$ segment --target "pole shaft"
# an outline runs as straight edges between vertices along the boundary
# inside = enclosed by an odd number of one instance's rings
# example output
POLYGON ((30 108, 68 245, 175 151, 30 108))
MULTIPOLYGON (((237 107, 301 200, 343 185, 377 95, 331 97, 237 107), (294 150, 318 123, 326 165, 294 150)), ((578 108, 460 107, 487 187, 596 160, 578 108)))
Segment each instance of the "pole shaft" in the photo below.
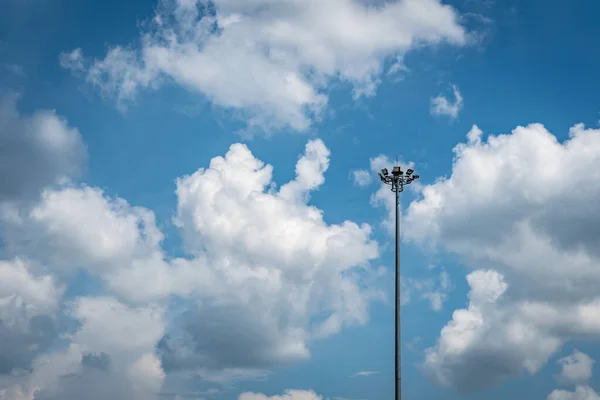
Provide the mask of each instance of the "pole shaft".
POLYGON ((395 400, 401 400, 401 326, 400 311, 401 307, 400 294, 400 248, 399 244, 400 236, 400 207, 400 195, 399 186, 395 192, 396 200, 395 225, 396 230, 395 241, 395 324, 395 400))

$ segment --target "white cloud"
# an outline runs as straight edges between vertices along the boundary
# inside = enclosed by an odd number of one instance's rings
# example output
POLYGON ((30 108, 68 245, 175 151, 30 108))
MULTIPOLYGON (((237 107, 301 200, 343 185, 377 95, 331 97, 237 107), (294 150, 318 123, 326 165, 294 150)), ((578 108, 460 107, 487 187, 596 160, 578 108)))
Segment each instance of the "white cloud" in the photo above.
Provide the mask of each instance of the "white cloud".
POLYGON ((447 116, 454 120, 457 119, 459 113, 463 108, 463 98, 457 86, 452 84, 452 89, 454 97, 454 101, 453 102, 441 94, 438 96, 431 99, 430 110, 431 114, 435 116, 447 116))
POLYGON ((416 336, 409 340, 404 342, 404 344, 408 350, 414 354, 420 354, 422 351, 422 343, 423 339, 419 336, 416 336))
POLYGON ((596 400, 600 399, 600 395, 592 388, 584 383, 592 377, 592 371, 595 361, 586 354, 574 349, 572 354, 566 357, 561 358, 557 362, 561 367, 561 371, 558 380, 564 383, 571 383, 576 384, 574 391, 558 390, 554 390, 547 398, 547 400, 596 400))
POLYGON ((129 307, 110 297, 84 297, 76 300, 72 307, 72 315, 78 320, 83 322, 83 325, 72 338, 85 351, 94 353, 103 352, 109 353, 115 348, 120 350, 120 355, 130 351, 140 351, 141 355, 145 355, 147 351, 152 352, 154 346, 164 332, 164 324, 161 310, 157 308, 146 306, 142 308, 129 307), (131 340, 134 336, 136 340, 131 340))
POLYGON ((507 376, 537 372, 566 341, 580 338, 595 339, 600 338, 600 298, 600 281, 597 271, 599 265, 600 215, 595 203, 600 194, 600 130, 586 129, 580 124, 571 128, 569 138, 561 143, 539 123, 518 128, 508 135, 490 136, 483 142, 481 130, 475 127, 469 133, 467 143, 456 145, 452 174, 422 188, 422 198, 409 205, 404 222, 405 239, 430 249, 441 248, 459 255, 467 265, 478 269, 489 268, 498 272, 476 272, 468 276, 471 287, 470 304, 467 309, 455 311, 453 320, 442 330, 438 344, 430 350, 424 366, 441 382, 467 390, 478 384, 492 384, 507 376))
POLYGON ((0 374, 8 374, 15 370, 27 370, 38 355, 48 350, 57 334, 55 315, 62 292, 50 275, 35 275, 28 264, 19 258, 13 260, 0 260, 0 343, 0 374))
POLYGON ((314 140, 307 143, 304 156, 299 159, 296 165, 296 178, 281 187, 279 194, 284 200, 294 203, 304 203, 308 202, 310 192, 317 189, 324 183, 324 172, 328 169, 330 152, 321 140, 314 140))
POLYGON ((372 181, 371 172, 367 170, 354 170, 351 172, 352 178, 354 183, 359 186, 362 187, 368 186, 372 181))
POLYGON ((21 78, 27 78, 27 75, 24 70, 22 66, 15 64, 4 63, 0 63, 1 68, 2 67, 11 73, 21 78))
POLYGON ((0 400, 33 400, 32 396, 28 393, 23 390, 20 386, 14 386, 9 388, 4 389, 0 389, 0 400))
POLYGON ((60 54, 59 59, 59 63, 62 68, 69 69, 73 71, 84 71, 84 63, 83 54, 81 49, 76 49, 69 53, 65 52, 60 54))
MULTIPOLYGON (((150 399, 157 395, 167 375, 181 370, 207 382, 225 383, 234 380, 265 378, 271 366, 309 357, 308 342, 336 333, 345 326, 367 322, 369 301, 382 295, 378 290, 378 272, 371 269, 368 263, 379 256, 378 246, 371 236, 371 227, 347 221, 337 225, 325 224, 322 211, 309 204, 310 194, 324 183, 330 152, 320 139, 307 142, 305 153, 296 164, 296 178, 278 187, 272 180, 272 167, 255 158, 245 145, 235 143, 224 157, 214 157, 209 167, 178 179, 176 191, 178 202, 176 221, 181 230, 187 252, 186 258, 172 258, 160 247, 163 237, 150 210, 128 204, 123 198, 112 198, 96 188, 66 184, 44 189, 36 202, 10 202, 2 216, 2 236, 6 253, 16 258, 0 262, 0 298, 3 312, 21 315, 25 309, 32 310, 32 318, 45 317, 40 328, 48 340, 36 344, 38 350, 21 359, 6 357, 6 370, 31 367, 32 373, 2 389, 41 400, 81 398, 86 391, 94 391, 94 398, 150 399), (63 286, 68 285, 77 271, 83 269, 104 284, 104 294, 98 297, 81 296, 66 303, 61 299, 63 286), (81 324, 72 333, 59 332, 50 322, 60 308, 68 310, 65 316, 81 324), (170 295, 180 296, 181 305, 171 311, 168 307, 170 295), (68 346, 49 348, 61 334, 68 346)), ((8 333, 28 346, 23 328, 8 333)))
POLYGON ((600 400, 600 395, 592 388, 588 386, 576 386, 575 391, 555 390, 547 397, 547 400, 600 400))
POLYGON ((282 395, 268 396, 264 394, 254 393, 241 393, 237 400, 323 400, 323 397, 316 394, 315 392, 307 390, 288 390, 282 395))
MULTIPOLYGON (((155 16, 141 35, 138 48, 113 46, 102 60, 85 60, 86 79, 105 93, 116 98, 120 106, 126 106, 141 89, 156 88, 165 82, 174 82, 193 92, 201 93, 215 104, 230 110, 247 122, 248 128, 306 130, 322 113, 329 101, 324 88, 330 79, 340 79, 352 85, 354 97, 374 95, 387 59, 401 60, 404 54, 418 47, 446 42, 456 45, 466 45, 469 36, 460 24, 458 11, 438 0, 410 0, 386 2, 375 7, 351 0, 334 0, 322 2, 295 0, 282 3, 276 0, 218 0, 210 3, 198 0, 190 1, 160 0, 155 16)), ((80 71, 82 59, 81 50, 61 54, 61 65, 80 71)))
POLYGON ((345 325, 366 322, 368 298, 376 293, 363 292, 357 285, 357 275, 370 274, 367 263, 378 256, 377 244, 370 239, 371 227, 347 221, 339 225, 326 225, 320 210, 306 203, 309 194, 323 183, 329 152, 320 140, 307 143, 305 155, 297 162, 295 179, 281 186, 277 192, 272 181, 272 167, 255 158, 245 145, 233 144, 225 157, 215 157, 208 168, 177 180, 178 210, 176 221, 182 230, 184 241, 189 252, 196 255, 196 261, 178 260, 179 265, 191 264, 195 273, 204 279, 198 281, 197 295, 204 299, 202 307, 194 307, 181 323, 189 335, 187 355, 183 356, 171 347, 169 340, 163 342, 161 348, 166 363, 175 369, 202 363, 209 368, 260 367, 309 357, 306 340, 336 333, 345 325), (247 332, 243 337, 229 337, 227 332, 247 332), (326 318, 314 320, 314 315, 324 313, 326 318), (222 345, 223 341, 232 341, 228 347, 222 345), (204 324, 192 322, 203 320, 204 324))
POLYGON ((423 366, 428 374, 438 383, 445 386, 451 386, 464 391, 482 388, 499 382, 505 375, 520 375, 524 369, 531 373, 537 372, 562 343, 559 339, 540 330, 515 308, 503 309, 499 305, 508 287, 502 275, 492 270, 477 270, 468 275, 467 279, 471 289, 469 293, 469 304, 467 308, 454 311, 452 320, 442 330, 436 345, 426 350, 426 355, 423 366))
MULTIPOLYGON (((154 348, 164 331, 164 324, 161 311, 150 307, 140 308, 127 306, 110 297, 80 297, 72 304, 70 315, 82 325, 74 334, 68 334, 63 338, 69 340, 69 347, 44 354, 37 358, 33 364, 32 372, 21 386, 21 390, 37 400, 90 398, 99 400, 106 398, 145 400, 155 398, 165 376, 158 359, 154 356, 154 348), (88 360, 99 357, 100 362, 92 362, 88 360)), ((10 390, 17 390, 15 386, 10 390)))
POLYGON ((560 381, 572 383, 579 383, 587 381, 592 375, 592 371, 595 361, 585 353, 576 350, 570 355, 558 360, 558 364, 561 365, 561 371, 559 377, 560 381))
POLYGON ((425 293, 424 292, 424 297, 429 300, 431 307, 434 311, 441 311, 443 304, 447 298, 447 294, 439 291, 430 291, 425 293))
POLYGON ((10 219, 5 219, 2 229, 5 245, 10 254, 25 254, 45 265, 51 266, 55 277, 67 283, 81 267, 94 275, 104 278, 114 293, 129 301, 144 302, 158 299, 172 292, 185 294, 189 284, 174 281, 160 245, 163 236, 156 226, 154 214, 148 209, 130 206, 124 199, 107 197, 99 188, 66 186, 43 191, 37 204, 30 206, 26 204, 11 208, 10 219), (155 279, 150 279, 144 284, 131 291, 132 285, 152 274, 155 279), (180 292, 173 288, 179 284, 180 292))
POLYGON ((154 353, 144 353, 128 368, 128 375, 137 388, 152 393, 157 393, 161 390, 162 383, 166 375, 163 371, 159 360, 154 353))
POLYGON ((435 311, 441 311, 444 303, 447 299, 448 293, 454 288, 446 271, 442 271, 436 279, 431 278, 423 279, 418 279, 412 278, 402 279, 401 297, 401 301, 403 305, 409 304, 413 298, 429 301, 431 309, 435 311))
POLYGON ((30 116, 21 116, 16 107, 16 96, 0 98, 0 201, 29 198, 38 194, 40 189, 46 186, 58 183, 64 179, 78 174, 86 158, 86 149, 77 129, 70 127, 64 118, 49 110, 38 111, 30 116))
POLYGON ((44 192, 40 201, 28 214, 39 236, 38 245, 46 247, 46 261, 54 265, 74 269, 86 263, 88 269, 92 270, 96 268, 106 270, 122 268, 122 263, 140 254, 148 254, 155 250, 162 239, 162 235, 155 226, 154 215, 146 209, 131 207, 122 199, 111 199, 104 196, 103 192, 96 188, 85 187, 81 188, 66 188, 44 192))
POLYGON ((0 398, 38 400, 48 399, 105 398, 150 399, 161 383, 149 385, 150 379, 133 363, 145 354, 153 354, 155 345, 164 332, 160 318, 153 326, 149 318, 155 318, 151 306, 144 309, 131 308, 110 297, 98 298, 80 297, 70 306, 64 303, 63 294, 76 270, 82 267, 104 278, 111 271, 126 267, 138 256, 152 254, 162 237, 154 225, 153 215, 146 210, 129 207, 124 201, 108 199, 97 189, 83 187, 79 189, 69 186, 68 181, 80 171, 86 156, 85 147, 77 130, 69 127, 67 121, 52 112, 40 111, 29 117, 21 117, 16 110, 14 98, 8 98, 0 106, 1 146, 6 152, 0 163, 3 177, 0 181, 0 231, 4 255, 0 262, 0 374, 4 375, 0 387, 0 398), (81 323, 74 333, 65 331, 64 322, 71 318, 81 323), (126 377, 127 368, 137 373, 126 377), (102 362, 93 363, 96 353, 102 362), (106 364, 108 368, 105 372, 98 369, 106 364), (60 347, 66 340, 67 348, 60 347))
MULTIPOLYGON (((56 285, 52 276, 48 275, 38 276, 34 276, 26 262, 20 259, 10 260, 0 260, 0 300, 2 304, 11 303, 20 304, 23 308, 24 315, 51 315, 57 307, 59 299, 61 295, 61 291, 56 285)), ((11 320, 5 314, 2 314, 3 321, 11 320)))
POLYGON ((349 376, 352 377, 364 377, 378 374, 381 372, 377 371, 359 371, 361 372, 357 372, 349 376))
POLYGON ((270 371, 253 368, 227 368, 219 370, 211 369, 205 367, 194 370, 194 375, 203 381, 223 384, 240 381, 261 381, 267 379, 272 374, 270 371))

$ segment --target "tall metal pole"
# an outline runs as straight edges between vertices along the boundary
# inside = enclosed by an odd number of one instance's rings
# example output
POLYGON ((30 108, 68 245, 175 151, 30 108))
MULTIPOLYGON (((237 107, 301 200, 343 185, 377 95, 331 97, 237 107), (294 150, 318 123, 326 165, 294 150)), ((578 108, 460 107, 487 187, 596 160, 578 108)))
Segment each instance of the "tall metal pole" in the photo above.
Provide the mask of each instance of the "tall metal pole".
POLYGON ((403 190, 405 185, 411 184, 414 180, 419 178, 419 175, 413 175, 414 169, 408 169, 405 174, 399 166, 395 166, 390 177, 388 170, 384 168, 379 175, 382 182, 391 186, 391 190, 395 193, 395 285, 395 400, 401 400, 401 319, 400 284, 401 280, 400 269, 400 194, 403 190))
POLYGON ((395 230, 396 228, 395 237, 395 400, 401 400, 401 321, 400 314, 401 310, 400 291, 400 248, 399 244, 400 232, 400 223, 399 219, 400 209, 400 191, 397 186, 395 192, 396 199, 395 208, 395 230))

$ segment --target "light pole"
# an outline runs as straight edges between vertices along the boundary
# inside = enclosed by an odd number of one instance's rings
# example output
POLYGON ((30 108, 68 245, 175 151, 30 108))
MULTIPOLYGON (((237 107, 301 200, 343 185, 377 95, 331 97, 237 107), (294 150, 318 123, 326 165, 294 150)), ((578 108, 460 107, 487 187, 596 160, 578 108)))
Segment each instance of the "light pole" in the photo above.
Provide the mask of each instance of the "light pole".
POLYGON ((404 191, 404 186, 409 184, 420 177, 417 174, 413 175, 414 169, 409 169, 404 173, 399 166, 394 166, 390 176, 386 167, 378 174, 383 183, 391 186, 391 190, 395 193, 396 204, 395 217, 395 312, 395 400, 401 400, 401 346, 400 295, 400 249, 399 245, 400 229, 399 219, 400 209, 400 192, 404 191))

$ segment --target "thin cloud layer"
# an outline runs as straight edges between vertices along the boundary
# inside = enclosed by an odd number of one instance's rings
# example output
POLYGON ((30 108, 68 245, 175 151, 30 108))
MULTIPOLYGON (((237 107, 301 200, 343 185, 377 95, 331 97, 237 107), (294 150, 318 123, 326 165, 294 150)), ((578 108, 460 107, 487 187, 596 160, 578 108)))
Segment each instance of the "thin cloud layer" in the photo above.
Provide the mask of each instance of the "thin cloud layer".
POLYGON ((61 65, 85 76, 87 81, 101 90, 105 95, 115 98, 121 108, 133 101, 140 90, 157 88, 166 82, 174 82, 191 91, 200 93, 217 105, 232 111, 246 122, 249 129, 271 130, 285 128, 301 131, 308 129, 314 120, 320 118, 328 102, 325 85, 334 78, 352 84, 354 97, 374 95, 387 60, 397 60, 390 71, 396 71, 406 53, 418 47, 446 42, 460 46, 468 43, 468 36, 455 9, 436 0, 403 0, 370 5, 354 0, 339 0, 325 1, 297 0, 282 2, 275 0, 242 1, 238 0, 203 1, 161 0, 153 19, 146 23, 137 47, 114 45, 104 57, 92 60, 85 58, 80 48, 60 56, 61 65))
POLYGON ((467 142, 456 145, 452 175, 422 188, 422 198, 410 204, 404 219, 405 239, 430 249, 439 248, 460 255, 466 264, 478 269, 467 277, 471 288, 469 307, 454 312, 453 320, 442 330, 437 344, 428 350, 423 367, 440 383, 466 390, 497 383, 508 376, 537 372, 568 340, 600 338, 600 290, 599 269, 600 214, 595 204, 600 194, 600 130, 588 129, 579 124, 570 129, 569 138, 561 143, 539 123, 518 128, 510 134, 482 138, 483 132, 475 126, 469 133, 467 142))

